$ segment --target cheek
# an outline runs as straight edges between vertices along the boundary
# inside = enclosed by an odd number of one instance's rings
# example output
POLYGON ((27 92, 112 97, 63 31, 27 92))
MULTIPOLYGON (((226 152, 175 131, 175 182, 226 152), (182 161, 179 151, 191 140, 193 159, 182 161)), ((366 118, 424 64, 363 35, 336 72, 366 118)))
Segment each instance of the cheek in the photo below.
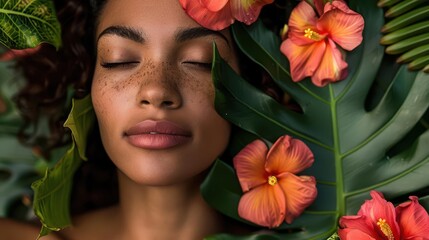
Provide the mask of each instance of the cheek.
POLYGON ((205 119, 204 124, 206 127, 206 131, 204 134, 202 141, 202 145, 200 148, 200 153, 204 156, 208 157, 207 163, 211 164, 216 159, 224 152, 228 145, 230 137, 231 127, 230 123, 225 120, 218 115, 211 114, 211 118, 205 119))
POLYGON ((128 106, 132 106, 135 95, 142 81, 141 81, 147 73, 147 71, 141 71, 121 73, 103 71, 99 71, 96 69, 93 79, 91 90, 92 99, 95 111, 101 115, 108 114, 111 112, 117 112, 126 109, 128 106))
POLYGON ((206 72, 194 73, 195 72, 187 73, 182 73, 182 78, 178 81, 179 85, 182 90, 184 96, 191 96, 187 98, 193 103, 204 105, 205 108, 214 108, 215 87, 214 86, 211 78, 211 74, 206 72))
POLYGON ((196 95, 194 98, 195 100, 193 109, 193 113, 188 114, 195 117, 192 121, 197 122, 199 126, 201 131, 200 139, 198 139, 203 145, 200 149, 202 150, 203 154, 209 156, 214 159, 220 155, 225 149, 229 141, 231 129, 231 125, 228 121, 221 117, 215 109, 214 102, 214 89, 209 95, 205 94, 198 97, 196 95))
POLYGON ((108 115, 108 111, 110 109, 106 107, 110 104, 110 95, 107 89, 111 87, 108 86, 107 76, 98 77, 94 76, 92 85, 91 90, 91 94, 92 102, 98 121, 100 125, 104 122, 102 117, 108 115))
POLYGON ((129 95, 123 94, 122 87, 118 83, 113 80, 115 79, 112 75, 95 73, 91 89, 91 96, 94 109, 99 124, 100 132, 102 136, 104 143, 104 138, 108 138, 107 134, 114 134, 115 132, 109 130, 115 130, 118 124, 118 120, 117 116, 123 116, 123 111, 126 111, 126 107, 129 106, 130 99, 129 95))

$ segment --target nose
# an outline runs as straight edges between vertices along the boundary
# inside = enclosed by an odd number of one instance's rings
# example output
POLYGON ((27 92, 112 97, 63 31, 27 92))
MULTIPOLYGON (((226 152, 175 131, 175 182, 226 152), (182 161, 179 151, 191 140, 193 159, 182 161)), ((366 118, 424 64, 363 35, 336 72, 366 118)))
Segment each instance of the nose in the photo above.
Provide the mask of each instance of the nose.
POLYGON ((179 108, 182 104, 182 98, 178 84, 177 78, 179 78, 179 76, 172 74, 168 74, 164 67, 163 69, 156 70, 146 74, 145 75, 144 79, 142 79, 139 91, 137 98, 137 104, 141 107, 153 107, 167 109, 174 109, 179 108))

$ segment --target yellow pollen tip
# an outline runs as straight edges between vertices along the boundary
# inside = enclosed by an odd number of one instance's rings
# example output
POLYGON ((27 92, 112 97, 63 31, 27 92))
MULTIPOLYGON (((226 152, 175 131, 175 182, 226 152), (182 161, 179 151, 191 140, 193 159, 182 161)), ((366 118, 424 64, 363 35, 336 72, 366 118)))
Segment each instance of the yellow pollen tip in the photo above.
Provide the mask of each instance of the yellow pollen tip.
POLYGON ((277 178, 274 176, 269 176, 268 178, 268 182, 271 186, 275 186, 273 185, 277 184, 277 178))
POLYGON ((377 224, 379 227, 381 231, 388 239, 389 240, 394 240, 393 232, 392 231, 388 223, 386 223, 386 220, 381 218, 377 221, 377 224))
POLYGON ((321 39, 321 38, 320 34, 314 31, 309 28, 308 28, 304 30, 304 36, 310 39, 315 40, 317 41, 321 39))

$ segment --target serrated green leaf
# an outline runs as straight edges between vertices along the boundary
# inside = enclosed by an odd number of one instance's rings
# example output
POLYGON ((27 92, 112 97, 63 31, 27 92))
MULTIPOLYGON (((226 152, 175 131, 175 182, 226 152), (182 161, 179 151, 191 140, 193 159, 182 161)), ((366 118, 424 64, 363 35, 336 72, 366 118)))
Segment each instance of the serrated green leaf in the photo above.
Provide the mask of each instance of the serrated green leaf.
MULTIPOLYGON (((235 24, 232 31, 240 49, 266 69, 281 88, 292 95, 293 99, 298 102, 303 109, 303 113, 297 113, 289 110, 260 91, 241 78, 217 54, 214 62, 213 75, 216 88, 216 107, 222 116, 244 130, 273 143, 281 135, 287 134, 302 140, 308 145, 315 155, 315 164, 304 173, 315 176, 317 180, 318 196, 315 202, 298 218, 291 225, 282 224, 275 235, 282 239, 327 239, 337 230, 339 218, 344 215, 355 215, 365 200, 369 199, 369 191, 375 189, 383 192, 387 200, 402 198, 429 187, 426 174, 429 170, 429 129, 414 130, 429 107, 429 75, 422 72, 409 72, 405 66, 399 66, 383 57, 384 48, 378 43, 381 36, 379 31, 384 22, 383 12, 373 0, 360 1, 349 1, 351 8, 362 14, 365 20, 364 42, 352 52, 348 52, 349 74, 346 80, 321 88, 316 87, 307 79, 297 84, 290 80, 285 57, 279 55, 279 40, 260 23, 249 27, 241 24, 235 24), (286 229, 302 229, 288 234, 286 229), (371 94, 373 90, 382 87, 378 94, 371 94)), ((228 211, 224 205, 238 202, 240 193, 227 188, 228 194, 211 189, 205 198, 212 206, 221 211, 228 211), (222 200, 222 194, 228 197, 222 200), (210 202, 211 197, 217 200, 210 202)), ((233 179, 235 174, 233 169, 222 168, 222 178, 233 179)), ((213 177, 206 181, 215 181, 206 185, 221 186, 220 179, 213 177)), ((234 239, 219 235, 210 239, 234 239)), ((223 212, 233 218, 237 213, 223 212)), ((420 196, 422 202, 427 204, 427 198, 420 196)), ((236 239, 253 239, 251 235, 246 238, 236 239)))
POLYGON ((412 9, 413 9, 417 6, 424 4, 426 4, 427 0, 409 0, 405 1, 402 1, 394 5, 390 6, 390 8, 386 11, 385 16, 390 18, 391 17, 396 17, 401 15, 407 12, 412 9))
POLYGON ((35 47, 43 42, 51 44, 58 49, 61 44, 61 32, 60 25, 57 19, 56 14, 52 0, 0 0, 0 42, 7 47, 13 49, 22 49, 35 47))
POLYGON ((72 132, 73 140, 70 148, 54 168, 47 171, 45 176, 41 179, 33 183, 32 187, 34 191, 34 211, 40 220, 43 226, 39 236, 45 235, 51 231, 57 231, 69 225, 70 221, 69 205, 73 176, 75 172, 80 165, 82 161, 86 159, 85 154, 87 136, 93 126, 95 119, 95 115, 93 111, 90 97, 79 100, 74 100, 72 106, 71 112, 65 124, 72 132))
POLYGON ((395 5, 388 7, 387 12, 395 12, 390 20, 382 27, 382 31, 388 33, 383 37, 381 38, 380 43, 386 46, 385 52, 393 55, 404 54, 398 58, 398 62, 404 63, 408 63, 409 69, 415 71, 422 71, 427 72, 425 68, 427 65, 422 59, 422 53, 417 50, 424 49, 422 46, 428 44, 429 34, 429 30, 428 25, 429 17, 427 13, 429 12, 428 0, 421 0, 413 1, 403 1, 395 5))
POLYGON ((384 7, 391 6, 401 1, 402 0, 379 0, 378 2, 378 6, 380 7, 384 7))

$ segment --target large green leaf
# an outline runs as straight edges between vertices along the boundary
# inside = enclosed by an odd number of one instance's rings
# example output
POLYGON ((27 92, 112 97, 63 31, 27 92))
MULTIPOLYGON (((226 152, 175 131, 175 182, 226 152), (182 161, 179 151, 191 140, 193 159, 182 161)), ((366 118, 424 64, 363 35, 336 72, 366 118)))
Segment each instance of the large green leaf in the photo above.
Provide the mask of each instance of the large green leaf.
POLYGON ((70 148, 54 168, 48 170, 43 178, 33 183, 32 187, 34 191, 34 212, 39 218, 43 226, 41 231, 40 236, 46 235, 50 231, 57 231, 64 228, 70 224, 70 209, 69 207, 73 176, 75 172, 80 165, 82 160, 86 160, 85 152, 88 132, 92 129, 95 118, 90 97, 79 100, 74 100, 71 112, 65 124, 72 132, 73 140, 70 148))
MULTIPOLYGON (((388 200, 404 199, 411 194, 420 193, 422 205, 427 206, 428 196, 421 196, 429 186, 427 175, 429 168, 429 130, 425 128, 415 131, 415 127, 428 109, 429 101, 429 75, 422 72, 409 72, 405 66, 399 66, 384 55, 384 48, 379 44, 380 30, 384 23, 383 12, 373 0, 349 0, 350 7, 363 15, 365 20, 364 41, 357 49, 348 53, 349 76, 343 81, 320 88, 312 85, 308 78, 301 83, 294 83, 290 80, 287 59, 279 53, 280 40, 260 23, 248 27, 237 23, 233 28, 234 35, 241 50, 267 70, 282 89, 290 94, 302 108, 303 113, 293 112, 266 95, 241 78, 216 54, 213 72, 216 89, 216 107, 224 117, 248 133, 236 143, 242 145, 245 138, 250 142, 252 134, 273 143, 281 135, 287 134, 300 139, 307 143, 315 155, 315 164, 304 173, 315 176, 317 180, 318 196, 314 203, 298 218, 291 225, 282 224, 272 239, 326 239, 336 231, 339 218, 344 215, 355 215, 365 200, 370 198, 369 191, 375 189, 383 192, 388 200)), ((227 215, 238 219, 236 209, 241 194, 234 171, 228 164, 216 164, 202 188, 203 195, 210 204, 227 215), (223 179, 233 181, 226 188, 223 179)), ((210 239, 260 239, 255 236, 237 238, 229 235, 218 235, 210 239)))
POLYGON ((57 19, 56 14, 52 0, 0 0, 0 42, 9 48, 18 49, 30 48, 35 47, 41 43, 44 42, 51 44, 57 48, 61 45, 61 32, 59 23, 57 19))

